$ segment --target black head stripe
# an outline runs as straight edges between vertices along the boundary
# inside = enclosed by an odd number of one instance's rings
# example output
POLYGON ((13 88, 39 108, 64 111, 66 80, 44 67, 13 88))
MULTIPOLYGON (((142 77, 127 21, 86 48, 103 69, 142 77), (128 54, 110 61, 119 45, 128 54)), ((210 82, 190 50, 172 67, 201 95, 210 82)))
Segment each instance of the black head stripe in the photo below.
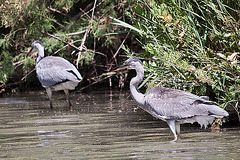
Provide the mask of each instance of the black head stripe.
POLYGON ((138 57, 131 57, 126 61, 129 63, 134 62, 138 62, 142 65, 143 65, 142 61, 137 58, 138 57))
POLYGON ((33 45, 38 43, 43 46, 43 44, 38 40, 35 41, 31 44, 33 45))

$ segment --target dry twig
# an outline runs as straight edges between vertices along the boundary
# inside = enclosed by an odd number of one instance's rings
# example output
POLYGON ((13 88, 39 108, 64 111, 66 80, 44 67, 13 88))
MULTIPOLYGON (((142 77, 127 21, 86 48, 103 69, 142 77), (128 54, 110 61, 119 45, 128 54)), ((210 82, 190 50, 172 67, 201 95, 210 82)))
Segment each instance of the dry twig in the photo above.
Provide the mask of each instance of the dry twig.
POLYGON ((83 46, 86 40, 86 38, 89 32, 91 27, 92 27, 93 18, 96 5, 97 0, 94 1, 94 2, 92 14, 91 20, 89 25, 82 40, 82 42, 79 48, 79 51, 77 60, 77 64, 76 65, 78 69, 79 59, 80 61, 81 52, 83 48, 83 46))

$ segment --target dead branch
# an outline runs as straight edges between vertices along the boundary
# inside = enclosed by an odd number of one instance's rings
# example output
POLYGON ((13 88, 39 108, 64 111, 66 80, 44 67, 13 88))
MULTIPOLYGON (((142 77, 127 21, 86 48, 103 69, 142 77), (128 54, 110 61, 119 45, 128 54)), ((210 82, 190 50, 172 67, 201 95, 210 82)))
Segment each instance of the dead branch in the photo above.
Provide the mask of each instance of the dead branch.
POLYGON ((81 91, 91 86, 92 86, 97 83, 102 82, 102 81, 112 77, 120 74, 127 73, 128 71, 129 70, 125 70, 121 71, 121 73, 116 72, 112 72, 104 73, 98 77, 100 77, 100 79, 96 77, 96 81, 95 81, 88 85, 79 89, 81 91), (103 78, 102 79, 103 76, 107 76, 103 78))
POLYGON ((111 77, 112 76, 108 76, 104 78, 96 81, 86 86, 79 89, 81 91, 91 86, 104 80, 111 77))
POLYGON ((21 80, 22 81, 26 79, 30 74, 36 70, 35 68, 33 69, 24 76, 21 80))
POLYGON ((56 34, 53 36, 72 36, 84 33, 87 31, 85 30, 81 31, 72 33, 64 34, 56 34))
POLYGON ((91 18, 85 11, 80 8, 80 11, 84 13, 84 15, 86 15, 90 20, 91 18))
MULTIPOLYGON (((110 62, 111 64, 109 68, 108 67, 108 71, 110 71, 112 67, 113 64, 112 63, 113 59, 116 63, 116 57, 118 54, 123 44, 124 44, 130 33, 129 31, 120 45, 118 49, 114 55, 113 56, 110 62)), ((130 29, 130 31, 131 31, 131 30, 130 29)))
POLYGON ((48 35, 66 44, 80 51, 81 51, 80 48, 77 47, 71 43, 64 41, 63 41, 58 37, 49 33, 46 34, 48 35))
POLYGON ((89 32, 91 27, 92 27, 93 18, 96 5, 97 0, 94 1, 94 2, 92 14, 91 20, 89 25, 82 40, 82 42, 79 48, 79 51, 77 60, 77 64, 76 65, 78 69, 79 59, 80 61, 81 52, 83 48, 83 46, 86 40, 86 38, 89 32))
POLYGON ((71 16, 66 13, 64 13, 56 9, 52 8, 51 4, 50 6, 47 7, 49 10, 60 14, 70 19, 71 19, 71 16))
POLYGON ((13 70, 14 70, 23 64, 24 64, 24 63, 26 59, 19 61, 12 64, 15 66, 13 70))
MULTIPOLYGON (((84 15, 86 15, 82 12, 79 13, 72 18, 72 20, 76 20, 84 15)), ((93 5, 93 1, 92 3, 88 4, 86 8, 84 10, 85 12, 90 9, 93 5)), ((86 12, 89 13, 89 12, 90 11, 86 12)))

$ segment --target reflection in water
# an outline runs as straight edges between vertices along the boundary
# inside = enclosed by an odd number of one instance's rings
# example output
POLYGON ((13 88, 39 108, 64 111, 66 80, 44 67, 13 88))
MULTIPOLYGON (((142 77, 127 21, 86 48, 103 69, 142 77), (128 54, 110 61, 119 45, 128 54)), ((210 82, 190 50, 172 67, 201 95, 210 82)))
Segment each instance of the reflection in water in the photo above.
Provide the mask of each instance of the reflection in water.
POLYGON ((40 94, 35 92, 23 95, 13 95, 9 97, 0 99, 0 159, 217 159, 238 159, 240 155, 240 128, 227 128, 225 132, 215 133, 211 133, 210 130, 199 130, 199 126, 183 125, 182 130, 182 140, 175 143, 168 142, 172 139, 167 125, 160 120, 153 119, 153 117, 140 109, 138 109, 136 105, 129 96, 129 92, 124 93, 111 91, 113 92, 96 92, 88 94, 80 93, 71 94, 71 98, 75 109, 73 112, 66 111, 66 104, 64 94, 55 95, 54 98, 59 100, 55 101, 55 107, 53 111, 49 110, 49 103, 45 94, 40 94))

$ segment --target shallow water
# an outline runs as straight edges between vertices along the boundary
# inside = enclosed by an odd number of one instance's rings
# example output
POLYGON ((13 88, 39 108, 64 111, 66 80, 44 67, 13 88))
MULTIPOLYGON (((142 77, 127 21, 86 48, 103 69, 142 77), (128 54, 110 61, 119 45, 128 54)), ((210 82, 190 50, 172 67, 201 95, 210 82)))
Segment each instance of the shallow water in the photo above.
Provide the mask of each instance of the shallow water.
POLYGON ((54 93, 53 110, 49 110, 49 103, 45 92, 30 92, 26 94, 6 96, 5 98, 0 98, 0 159, 101 159, 217 159, 240 159, 240 128, 225 128, 219 133, 212 133, 208 128, 207 130, 199 129, 199 125, 185 125, 181 126, 182 135, 180 140, 175 143, 170 142, 173 138, 166 123, 155 119, 147 113, 141 110, 129 96, 129 92, 102 92, 82 93, 74 92, 70 94, 73 105, 74 111, 67 111, 68 107, 63 93, 54 93))

